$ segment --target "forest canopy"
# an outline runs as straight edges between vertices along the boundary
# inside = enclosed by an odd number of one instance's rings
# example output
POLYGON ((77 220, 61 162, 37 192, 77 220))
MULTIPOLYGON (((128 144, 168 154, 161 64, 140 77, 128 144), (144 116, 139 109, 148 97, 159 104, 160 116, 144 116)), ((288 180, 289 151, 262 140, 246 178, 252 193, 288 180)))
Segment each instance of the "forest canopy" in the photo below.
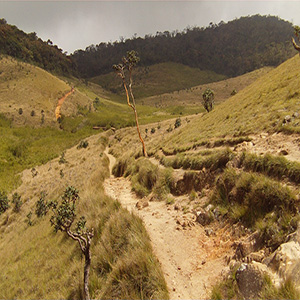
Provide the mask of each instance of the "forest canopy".
POLYGON ((227 23, 222 22, 218 24, 210 23, 208 27, 188 27, 183 32, 173 31, 158 32, 154 35, 147 35, 143 38, 134 36, 130 39, 121 39, 112 43, 101 43, 97 45, 91 45, 84 50, 76 50, 72 56, 77 65, 81 76, 89 78, 112 71, 111 66, 114 62, 120 60, 123 54, 134 48, 140 55, 141 59, 140 65, 147 66, 163 62, 174 62, 183 64, 203 70, 211 70, 217 73, 229 76, 237 76, 264 66, 276 66, 295 54, 290 41, 293 34, 293 28, 292 24, 277 17, 256 15, 233 20, 227 23))

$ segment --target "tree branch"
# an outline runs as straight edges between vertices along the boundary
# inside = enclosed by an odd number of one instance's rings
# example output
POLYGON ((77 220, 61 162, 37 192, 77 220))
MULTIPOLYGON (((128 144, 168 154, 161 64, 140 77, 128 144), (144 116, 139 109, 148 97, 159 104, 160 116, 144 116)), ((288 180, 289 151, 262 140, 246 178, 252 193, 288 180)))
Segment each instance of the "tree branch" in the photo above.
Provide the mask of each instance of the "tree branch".
POLYGON ((300 55, 300 46, 296 44, 295 40, 296 39, 292 38, 292 42, 294 47, 299 53, 300 55))
POLYGON ((67 229, 66 232, 72 239, 78 241, 78 242, 83 253, 85 254, 85 252, 87 248, 87 240, 83 237, 80 235, 70 231, 71 230, 67 229))

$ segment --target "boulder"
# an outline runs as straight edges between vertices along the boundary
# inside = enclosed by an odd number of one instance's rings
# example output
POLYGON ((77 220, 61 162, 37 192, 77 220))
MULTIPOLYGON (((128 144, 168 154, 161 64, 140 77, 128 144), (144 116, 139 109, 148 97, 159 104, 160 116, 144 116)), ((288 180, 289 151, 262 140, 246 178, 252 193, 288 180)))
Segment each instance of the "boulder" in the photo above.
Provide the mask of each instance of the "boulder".
POLYGON ((212 214, 211 212, 208 212, 202 209, 202 210, 196 212, 196 221, 203 226, 207 225, 211 223, 213 219, 212 214))
POLYGON ((136 204, 136 208, 139 210, 140 210, 148 206, 149 206, 149 204, 148 200, 144 199, 139 200, 136 204))
POLYGON ((241 264, 236 273, 236 279, 239 290, 242 295, 243 295, 244 299, 258 299, 260 293, 263 285, 263 272, 256 268, 251 264, 241 264))
POLYGON ((269 265, 273 270, 277 272, 280 277, 285 280, 289 278, 292 280, 298 290, 300 290, 300 244, 294 241, 290 241, 281 245, 274 253, 270 262, 269 265))

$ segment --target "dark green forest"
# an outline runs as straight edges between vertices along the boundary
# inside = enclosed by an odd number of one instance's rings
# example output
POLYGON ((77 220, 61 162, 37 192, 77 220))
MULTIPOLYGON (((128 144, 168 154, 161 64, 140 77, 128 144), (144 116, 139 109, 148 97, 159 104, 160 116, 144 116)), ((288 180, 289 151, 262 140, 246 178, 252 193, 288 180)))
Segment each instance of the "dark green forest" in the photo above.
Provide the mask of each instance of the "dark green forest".
POLYGON ((63 53, 63 50, 56 45, 53 45, 52 41, 42 41, 35 32, 34 32, 28 34, 19 29, 15 26, 7 24, 6 19, 0 19, 0 54, 6 54, 26 62, 34 64, 48 71, 55 72, 53 73, 66 75, 75 74, 76 67, 70 57, 63 53))
POLYGON ((292 24, 277 17, 256 15, 233 20, 227 23, 221 22, 217 24, 210 23, 208 27, 200 27, 187 28, 182 32, 175 31, 158 32, 154 35, 147 35, 143 38, 134 36, 130 39, 117 41, 113 43, 101 43, 97 45, 91 45, 84 50, 78 50, 71 56, 77 65, 80 74, 84 77, 92 77, 112 71, 111 66, 121 59, 125 52, 134 49, 139 53, 141 60, 139 65, 148 66, 163 62, 174 62, 183 64, 203 70, 210 70, 230 77, 240 75, 264 66, 276 66, 295 54, 291 44, 291 37, 294 33, 292 24))
POLYGON ((264 66, 276 66, 295 54, 291 41, 293 34, 293 24, 273 16, 264 16, 256 15, 236 19, 227 23, 221 22, 217 24, 210 23, 208 27, 188 27, 184 31, 158 32, 154 35, 147 35, 143 38, 135 36, 126 40, 122 38, 118 41, 89 46, 84 50, 78 50, 69 56, 61 49, 50 41, 42 41, 35 32, 27 34, 15 26, 7 24, 6 19, 0 19, 0 54, 6 54, 41 67, 47 70, 58 74, 71 75, 87 78, 112 72, 112 65, 121 60, 122 56, 132 49, 137 51, 141 59, 139 66, 150 66, 158 63, 169 62, 179 63, 204 70, 210 70, 231 77, 237 76, 264 66))

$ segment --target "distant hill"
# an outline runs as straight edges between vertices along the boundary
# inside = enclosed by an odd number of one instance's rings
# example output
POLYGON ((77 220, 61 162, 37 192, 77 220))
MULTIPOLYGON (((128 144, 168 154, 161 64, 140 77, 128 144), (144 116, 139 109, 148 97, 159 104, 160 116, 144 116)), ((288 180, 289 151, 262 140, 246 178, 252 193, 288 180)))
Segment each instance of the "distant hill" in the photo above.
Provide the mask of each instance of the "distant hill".
MULTIPOLYGON (((212 71, 202 71, 196 68, 192 68, 178 63, 161 63, 146 67, 137 67, 134 71, 133 77, 134 83, 133 87, 135 96, 138 99, 155 95, 159 95, 168 92, 177 91, 190 88, 201 84, 219 81, 225 79, 226 76, 218 74, 212 71)), ((90 79, 90 81, 97 84, 110 91, 119 95, 123 94, 124 90, 119 77, 113 72, 104 75, 100 75, 90 79)))
POLYGON ((64 54, 62 49, 55 45, 49 40, 45 42, 38 38, 35 32, 27 34, 15 26, 7 24, 6 19, 0 19, 0 54, 6 54, 26 62, 32 63, 46 70, 60 74, 74 74, 75 68, 71 58, 64 54))
POLYGON ((241 91, 246 87, 251 84, 260 77, 271 71, 274 67, 264 67, 262 68, 233 78, 229 78, 220 81, 203 84, 189 88, 186 88, 181 90, 148 97, 140 99, 138 99, 138 103, 143 103, 144 105, 148 105, 162 108, 176 105, 181 106, 196 106, 201 105, 202 97, 203 92, 209 87, 214 93, 214 100, 215 104, 219 104, 223 102, 229 98, 233 95, 241 91))
MULTIPOLYGON (((40 68, 27 63, 21 62, 11 57, 0 55, 0 113, 12 120, 15 125, 20 126, 28 125, 33 126, 46 126, 53 125, 57 126, 57 122, 55 116, 55 110, 59 99, 71 89, 71 85, 46 71, 40 68)), ((73 101, 68 101, 68 111, 64 110, 64 114, 69 115, 76 113, 79 105, 83 106, 93 102, 93 101, 84 95, 80 95, 80 91, 76 91, 71 97, 73 101)))
POLYGON ((293 31, 292 24, 277 17, 256 15, 249 17, 244 17, 226 23, 222 22, 215 24, 211 23, 208 27, 204 28, 195 27, 189 28, 182 32, 157 32, 155 36, 148 35, 143 38, 134 38, 112 43, 101 43, 97 45, 92 45, 83 50, 76 51, 71 57, 77 64, 80 75, 88 78, 111 72, 112 65, 119 62, 122 56, 128 51, 134 49, 139 53, 141 60, 139 65, 148 66, 164 62, 174 62, 179 63, 203 70, 209 70, 232 77, 266 66, 276 66, 292 56, 295 52, 290 41, 293 31))

